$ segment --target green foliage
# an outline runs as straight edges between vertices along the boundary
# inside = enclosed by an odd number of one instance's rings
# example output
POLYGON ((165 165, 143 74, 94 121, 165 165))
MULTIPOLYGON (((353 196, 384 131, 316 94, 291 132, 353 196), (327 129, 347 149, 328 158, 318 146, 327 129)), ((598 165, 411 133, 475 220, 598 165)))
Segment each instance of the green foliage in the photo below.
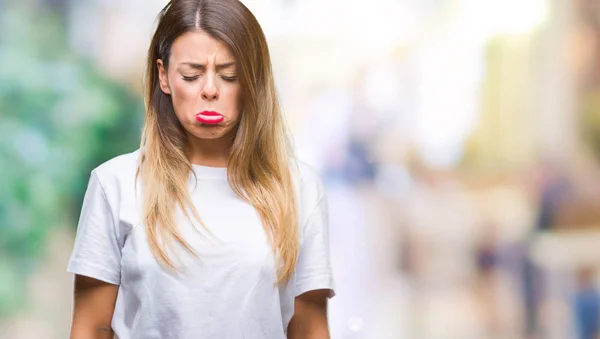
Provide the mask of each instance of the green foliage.
POLYGON ((104 77, 94 65, 68 51, 64 19, 60 15, 42 8, 33 9, 14 5, 0 11, 0 31, 10 33, 0 35, 0 149, 0 260, 0 319, 8 316, 21 306, 25 297, 24 280, 32 271, 43 252, 44 240, 53 227, 75 227, 83 194, 92 168, 118 154, 134 150, 138 145, 143 108, 141 98, 124 87, 104 77), (72 221, 67 225, 58 224, 66 218, 72 221))
POLYGON ((592 150, 597 159, 600 159, 600 88, 584 97, 582 105, 582 112, 581 127, 583 138, 586 143, 592 150))

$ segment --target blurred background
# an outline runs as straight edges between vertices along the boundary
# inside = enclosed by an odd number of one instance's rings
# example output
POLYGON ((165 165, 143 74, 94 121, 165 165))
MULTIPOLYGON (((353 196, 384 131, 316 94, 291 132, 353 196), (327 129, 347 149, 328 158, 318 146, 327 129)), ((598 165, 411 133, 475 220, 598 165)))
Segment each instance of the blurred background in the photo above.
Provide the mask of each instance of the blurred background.
MULTIPOLYGON (((331 252, 338 290, 328 310, 333 339, 497 339, 597 339, 600 316, 599 269, 600 255, 600 0, 249 0, 244 2, 255 13, 268 36, 278 88, 299 157, 311 164, 324 176, 330 203, 331 252)), ((158 11, 166 4, 166 0, 0 0, 0 339, 68 338, 73 277, 65 271, 83 195, 91 169, 112 157, 137 149, 143 117, 141 82, 145 55, 158 11)))

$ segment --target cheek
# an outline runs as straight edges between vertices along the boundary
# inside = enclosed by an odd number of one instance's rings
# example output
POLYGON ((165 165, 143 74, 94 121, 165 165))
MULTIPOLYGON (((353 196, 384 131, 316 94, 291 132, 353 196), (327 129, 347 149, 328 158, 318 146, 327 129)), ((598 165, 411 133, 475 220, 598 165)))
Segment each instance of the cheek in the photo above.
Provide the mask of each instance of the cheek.
POLYGON ((173 104, 176 110, 182 110, 191 109, 197 99, 200 94, 200 90, 199 86, 192 83, 186 83, 182 81, 175 80, 172 84, 172 95, 173 104))
POLYGON ((232 114, 239 115, 240 107, 240 88, 226 88, 221 91, 221 100, 223 105, 226 105, 227 109, 231 111, 232 114))

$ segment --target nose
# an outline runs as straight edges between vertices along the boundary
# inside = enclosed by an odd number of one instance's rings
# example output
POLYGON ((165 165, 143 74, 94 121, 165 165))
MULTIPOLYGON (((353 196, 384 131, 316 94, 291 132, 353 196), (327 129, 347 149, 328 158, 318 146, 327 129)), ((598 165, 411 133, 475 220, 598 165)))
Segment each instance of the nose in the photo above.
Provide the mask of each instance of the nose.
POLYGON ((209 101, 217 100, 218 98, 219 92, 215 82, 215 76, 214 74, 211 76, 207 76, 206 81, 203 86, 201 94, 203 99, 209 101))

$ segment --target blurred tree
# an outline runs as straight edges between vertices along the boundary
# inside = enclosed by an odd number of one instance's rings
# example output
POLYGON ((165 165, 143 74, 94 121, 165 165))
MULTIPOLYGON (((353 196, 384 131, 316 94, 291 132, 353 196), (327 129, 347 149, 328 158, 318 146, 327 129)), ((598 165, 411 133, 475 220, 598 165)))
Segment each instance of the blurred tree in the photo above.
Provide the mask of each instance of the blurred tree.
POLYGON ((580 112, 581 114, 580 125, 584 140, 591 149, 598 160, 600 160, 600 56, 600 3, 596 0, 582 0, 577 3, 576 21, 588 32, 590 40, 585 41, 593 47, 588 49, 589 55, 584 59, 588 62, 582 66, 585 70, 577 81, 578 85, 578 98, 580 102, 580 112))
POLYGON ((600 88, 583 99, 582 106, 582 114, 581 125, 583 137, 586 142, 592 150, 597 159, 600 160, 600 88))
POLYGON ((20 308, 26 305, 25 280, 35 267, 44 246, 44 240, 53 227, 64 227, 64 219, 72 227, 76 227, 76 221, 91 169, 111 157, 137 148, 143 109, 141 98, 124 87, 104 77, 94 65, 71 52, 68 47, 64 11, 56 11, 56 7, 46 7, 49 1, 33 7, 26 2, 6 3, 0 14, 0 87, 0 193, 0 323, 20 308))

